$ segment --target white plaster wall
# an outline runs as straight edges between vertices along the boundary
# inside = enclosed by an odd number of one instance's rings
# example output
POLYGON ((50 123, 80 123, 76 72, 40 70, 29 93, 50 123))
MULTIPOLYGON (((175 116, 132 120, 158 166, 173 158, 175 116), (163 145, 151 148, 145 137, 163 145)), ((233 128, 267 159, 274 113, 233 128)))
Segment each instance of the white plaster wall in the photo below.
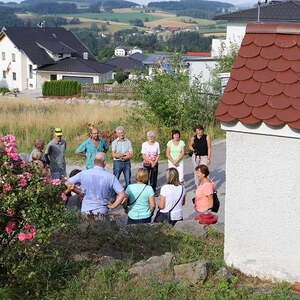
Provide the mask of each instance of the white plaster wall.
POLYGON ((210 81, 211 77, 211 71, 215 68, 216 64, 216 61, 214 60, 209 61, 207 60, 200 60, 198 61, 186 61, 190 64, 189 69, 189 73, 190 83, 192 83, 197 77, 202 83, 206 83, 210 81))
POLYGON ((24 83, 26 79, 24 77, 24 72, 23 68, 26 67, 22 65, 23 60, 22 57, 23 53, 15 46, 7 36, 4 36, 0 43, 0 83, 2 86, 6 86, 10 89, 18 88, 20 90, 24 90, 24 83), (10 64, 10 70, 6 74, 6 79, 3 79, 2 74, 5 69, 6 71, 9 64, 10 64), (16 60, 14 63, 12 60, 12 56, 13 52, 15 54, 16 60), (2 60, 2 52, 5 52, 5 60, 2 60), (13 80, 13 72, 17 73, 16 74, 16 80, 13 80))
POLYGON ((300 281, 300 164, 300 133, 298 138, 280 137, 227 131, 226 170, 225 232, 225 246, 224 255, 226 264, 236 268, 249 275, 275 280, 281 280, 293 282, 300 281))

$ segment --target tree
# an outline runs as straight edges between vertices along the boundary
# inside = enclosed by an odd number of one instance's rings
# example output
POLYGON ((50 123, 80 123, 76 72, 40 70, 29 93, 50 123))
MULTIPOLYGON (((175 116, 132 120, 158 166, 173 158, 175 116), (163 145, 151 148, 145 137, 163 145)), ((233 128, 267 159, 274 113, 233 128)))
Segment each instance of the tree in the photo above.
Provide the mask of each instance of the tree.
POLYGON ((100 61, 104 61, 109 59, 113 57, 114 53, 114 48, 111 46, 105 46, 107 47, 103 47, 98 53, 97 57, 100 61))

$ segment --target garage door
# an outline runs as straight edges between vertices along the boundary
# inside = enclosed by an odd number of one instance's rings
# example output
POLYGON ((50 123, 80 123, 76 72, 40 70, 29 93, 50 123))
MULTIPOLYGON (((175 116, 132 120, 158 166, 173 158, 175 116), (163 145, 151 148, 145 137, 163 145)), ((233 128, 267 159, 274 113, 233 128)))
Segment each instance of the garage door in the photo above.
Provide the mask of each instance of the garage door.
POLYGON ((93 77, 85 77, 69 76, 63 76, 62 79, 65 80, 71 80, 76 81, 82 83, 93 83, 93 77))

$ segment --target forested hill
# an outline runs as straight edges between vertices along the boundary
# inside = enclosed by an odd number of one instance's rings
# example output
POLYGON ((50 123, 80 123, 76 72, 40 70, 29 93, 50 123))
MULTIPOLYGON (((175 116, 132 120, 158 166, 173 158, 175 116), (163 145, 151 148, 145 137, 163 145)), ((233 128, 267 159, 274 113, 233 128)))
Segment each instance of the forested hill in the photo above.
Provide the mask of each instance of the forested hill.
POLYGON ((193 0, 182 0, 180 1, 174 1, 154 2, 150 2, 147 7, 151 7, 166 11, 170 11, 177 14, 179 16, 188 16, 202 18, 211 18, 217 14, 219 14, 235 6, 231 4, 217 1, 193 0))

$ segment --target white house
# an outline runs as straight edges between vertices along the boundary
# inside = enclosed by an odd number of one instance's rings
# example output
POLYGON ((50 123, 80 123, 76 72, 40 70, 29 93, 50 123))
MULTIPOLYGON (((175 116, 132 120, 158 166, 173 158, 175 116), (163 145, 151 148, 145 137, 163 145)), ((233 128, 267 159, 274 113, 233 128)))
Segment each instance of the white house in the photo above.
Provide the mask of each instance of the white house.
POLYGON ((274 24, 248 24, 245 36, 233 66, 230 78, 216 111, 216 117, 221 123, 222 129, 226 131, 226 187, 225 210, 225 243, 224 256, 226 264, 238 269, 247 274, 265 279, 294 282, 300 281, 300 181, 300 47, 300 24, 276 23, 274 24))
POLYGON ((119 56, 123 57, 125 56, 129 56, 138 53, 142 54, 143 52, 140 48, 136 47, 129 47, 117 46, 114 51, 114 55, 118 57, 119 56))
MULTIPOLYGON (((246 31, 246 27, 248 23, 255 22, 258 20, 258 8, 252 8, 250 9, 242 10, 227 14, 217 16, 213 19, 227 21, 226 38, 218 38, 212 40, 211 53, 211 57, 208 62, 202 59, 189 61, 191 71, 190 74, 190 81, 192 82, 195 77, 201 74, 200 79, 207 83, 210 79, 210 73, 208 70, 215 65, 221 54, 225 54, 232 50, 238 50, 240 46, 246 31)), ((265 23, 281 22, 296 23, 300 23, 300 1, 296 1, 274 2, 270 1, 265 5, 261 4, 259 21, 265 23)))
POLYGON ((99 63, 86 47, 80 42, 78 38, 69 31, 63 28, 15 27, 2 28, 0 35, 0 86, 4 86, 10 89, 17 89, 21 91, 28 89, 40 89, 44 81, 51 80, 71 80, 69 79, 85 82, 95 83, 107 81, 112 78, 113 67, 106 64, 99 63))

